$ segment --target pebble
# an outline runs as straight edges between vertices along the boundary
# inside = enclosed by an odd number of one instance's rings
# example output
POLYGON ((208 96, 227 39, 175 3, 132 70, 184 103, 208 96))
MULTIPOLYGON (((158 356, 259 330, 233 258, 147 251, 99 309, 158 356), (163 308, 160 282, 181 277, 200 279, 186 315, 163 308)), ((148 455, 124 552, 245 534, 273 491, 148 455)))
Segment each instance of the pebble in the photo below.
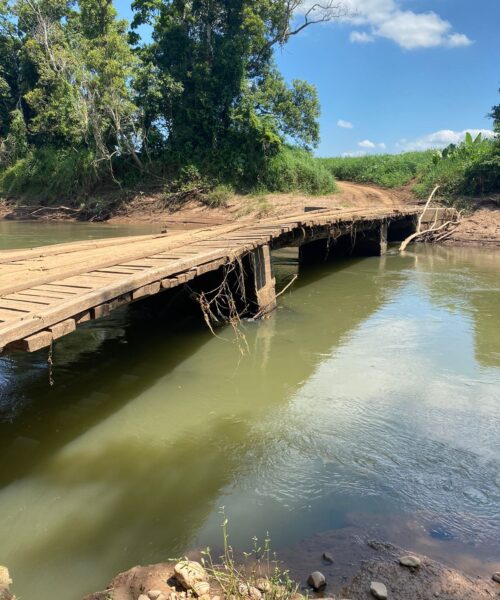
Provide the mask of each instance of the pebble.
POLYGON ((420 567, 421 563, 421 559, 417 557, 412 555, 407 555, 405 556, 404 556, 399 559, 399 563, 403 566, 411 568, 416 568, 420 567))
POLYGON ((256 582, 256 586, 261 592, 266 593, 270 592, 272 588, 271 582, 267 579, 263 578, 259 578, 256 582))
POLYGON ((208 576, 205 570, 200 563, 193 561, 181 561, 175 565, 174 569, 175 577, 180 584, 186 589, 192 589, 197 582, 205 582, 208 580, 208 576))
POLYGON ((318 590, 326 585, 326 578, 320 571, 315 571, 309 575, 307 582, 314 590, 318 590))
POLYGON ((383 583, 377 582, 371 582, 370 589, 370 591, 375 598, 379 600, 386 600, 388 597, 387 589, 385 585, 383 583))
POLYGON ((241 583, 238 587, 239 593, 243 596, 249 597, 253 600, 262 600, 262 593, 257 587, 251 586, 241 583))
POLYGON ((492 576, 493 581, 500 583, 500 572, 495 572, 492 576))
POLYGON ((147 592, 147 596, 148 596, 150 600, 157 600, 160 595, 164 593, 160 590, 150 590, 147 592))
POLYGON ((196 595, 199 597, 209 594, 210 590, 210 585, 208 582, 204 581, 197 581, 192 587, 192 588, 196 595))
POLYGON ((148 595, 142 594, 138 597, 138 600, 150 600, 148 595))
POLYGON ((334 560, 333 557, 330 553, 326 552, 324 552, 322 556, 323 560, 328 563, 333 564, 334 560))

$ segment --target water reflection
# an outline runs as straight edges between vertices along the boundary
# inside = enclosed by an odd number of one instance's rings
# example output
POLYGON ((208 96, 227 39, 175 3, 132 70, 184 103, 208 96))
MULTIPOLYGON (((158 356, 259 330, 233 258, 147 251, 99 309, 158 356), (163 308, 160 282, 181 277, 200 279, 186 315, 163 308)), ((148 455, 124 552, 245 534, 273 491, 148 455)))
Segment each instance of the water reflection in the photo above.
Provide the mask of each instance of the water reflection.
MULTIPOLYGON (((18 596, 43 600, 77 600, 85 592, 102 587, 115 572, 137 563, 164 560, 195 544, 213 543, 219 539, 219 505, 227 506, 234 543, 243 546, 254 535, 270 530, 277 546, 292 543, 311 533, 347 524, 354 511, 373 514, 412 513, 423 523, 438 523, 457 536, 479 543, 498 540, 500 443, 497 433, 500 372, 491 356, 500 346, 500 334, 488 320, 499 304, 482 305, 490 342, 480 352, 474 349, 477 309, 472 288, 480 285, 495 301, 497 261, 490 268, 466 258, 443 257, 439 249, 377 259, 350 260, 302 271, 292 291, 281 296, 279 311, 268 320, 243 326, 251 354, 241 358, 229 328, 213 337, 197 319, 180 323, 148 321, 146 303, 93 324, 58 342, 55 355, 55 388, 48 388, 44 354, 16 356, 1 363, 3 382, 0 403, 5 418, 1 425, 0 560, 13 570, 18 596)), ((277 263, 283 282, 297 266, 292 254, 284 253, 277 263)))

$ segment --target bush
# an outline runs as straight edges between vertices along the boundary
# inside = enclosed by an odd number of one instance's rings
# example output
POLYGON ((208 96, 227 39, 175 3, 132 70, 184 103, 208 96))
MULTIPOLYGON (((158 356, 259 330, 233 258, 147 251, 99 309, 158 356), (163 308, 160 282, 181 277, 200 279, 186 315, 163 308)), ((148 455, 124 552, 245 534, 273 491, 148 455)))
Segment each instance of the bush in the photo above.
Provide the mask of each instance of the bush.
POLYGON ((498 144, 490 140, 482 140, 479 136, 474 142, 469 138, 457 146, 451 145, 441 153, 437 153, 433 165, 424 173, 414 188, 415 193, 421 197, 427 196, 435 185, 440 185, 439 195, 451 199, 461 196, 475 196, 493 192, 500 191, 500 148, 498 144))
POLYGON ((26 157, 18 160, 11 166, 4 169, 0 174, 0 191, 7 196, 21 196, 32 197, 41 202, 62 201, 70 201, 83 192, 90 192, 102 178, 102 174, 97 171, 94 165, 94 155, 88 150, 60 149, 50 147, 29 152, 26 157))
POLYGON ((212 208, 225 207, 230 199, 234 194, 234 190, 232 186, 224 184, 219 184, 210 191, 204 195, 201 199, 203 203, 212 208))
POLYGON ((264 163, 262 172, 258 176, 258 188, 271 192, 291 192, 298 191, 315 195, 336 192, 335 179, 326 167, 305 150, 289 147, 283 147, 276 155, 270 158, 264 163))

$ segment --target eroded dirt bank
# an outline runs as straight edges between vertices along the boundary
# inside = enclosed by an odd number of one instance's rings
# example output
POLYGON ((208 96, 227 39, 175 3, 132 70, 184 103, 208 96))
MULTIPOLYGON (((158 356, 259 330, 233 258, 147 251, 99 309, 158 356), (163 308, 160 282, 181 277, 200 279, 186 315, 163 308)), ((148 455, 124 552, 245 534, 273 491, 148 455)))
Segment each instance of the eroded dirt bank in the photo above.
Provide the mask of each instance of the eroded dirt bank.
MULTIPOLYGON (((303 194, 273 194, 246 196, 236 195, 230 198, 224 206, 212 207, 195 200, 188 201, 178 205, 166 203, 161 194, 129 193, 126 201, 113 203, 113 210, 104 216, 109 224, 136 224, 157 223, 159 227, 170 229, 185 229, 231 223, 237 221, 253 221, 261 218, 294 214, 316 208, 360 209, 384 206, 389 207, 411 204, 425 204, 420 200, 416 200, 408 189, 383 189, 376 186, 345 182, 337 182, 339 193, 322 196, 310 196, 303 194)), ((465 212, 458 227, 440 243, 449 244, 500 247, 500 194, 472 201, 472 211, 465 212)), ((76 220, 82 218, 77 213, 67 210, 41 209, 17 209, 11 204, 0 200, 0 219, 76 220)))

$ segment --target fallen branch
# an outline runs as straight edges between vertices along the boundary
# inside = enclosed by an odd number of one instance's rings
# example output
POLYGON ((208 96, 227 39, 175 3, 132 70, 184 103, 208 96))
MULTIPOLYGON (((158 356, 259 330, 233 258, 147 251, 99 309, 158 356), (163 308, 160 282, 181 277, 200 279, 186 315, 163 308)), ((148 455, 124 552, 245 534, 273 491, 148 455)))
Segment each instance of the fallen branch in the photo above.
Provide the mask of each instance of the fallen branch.
MULTIPOLYGON (((287 284, 275 297, 276 299, 280 296, 291 287, 291 285, 295 282, 299 275, 295 274, 294 274, 290 281, 287 284)), ((257 320, 266 312, 269 305, 265 305, 252 319, 253 320, 257 320)))
POLYGON ((417 222, 417 230, 403 241, 400 246, 399 251, 402 252, 405 250, 409 243, 418 238, 432 234, 445 228, 452 224, 458 223, 461 213, 458 213, 458 219, 453 221, 448 221, 437 227, 435 226, 437 222, 437 210, 432 226, 422 232, 422 220, 436 192, 441 187, 437 184, 431 193, 417 222))

